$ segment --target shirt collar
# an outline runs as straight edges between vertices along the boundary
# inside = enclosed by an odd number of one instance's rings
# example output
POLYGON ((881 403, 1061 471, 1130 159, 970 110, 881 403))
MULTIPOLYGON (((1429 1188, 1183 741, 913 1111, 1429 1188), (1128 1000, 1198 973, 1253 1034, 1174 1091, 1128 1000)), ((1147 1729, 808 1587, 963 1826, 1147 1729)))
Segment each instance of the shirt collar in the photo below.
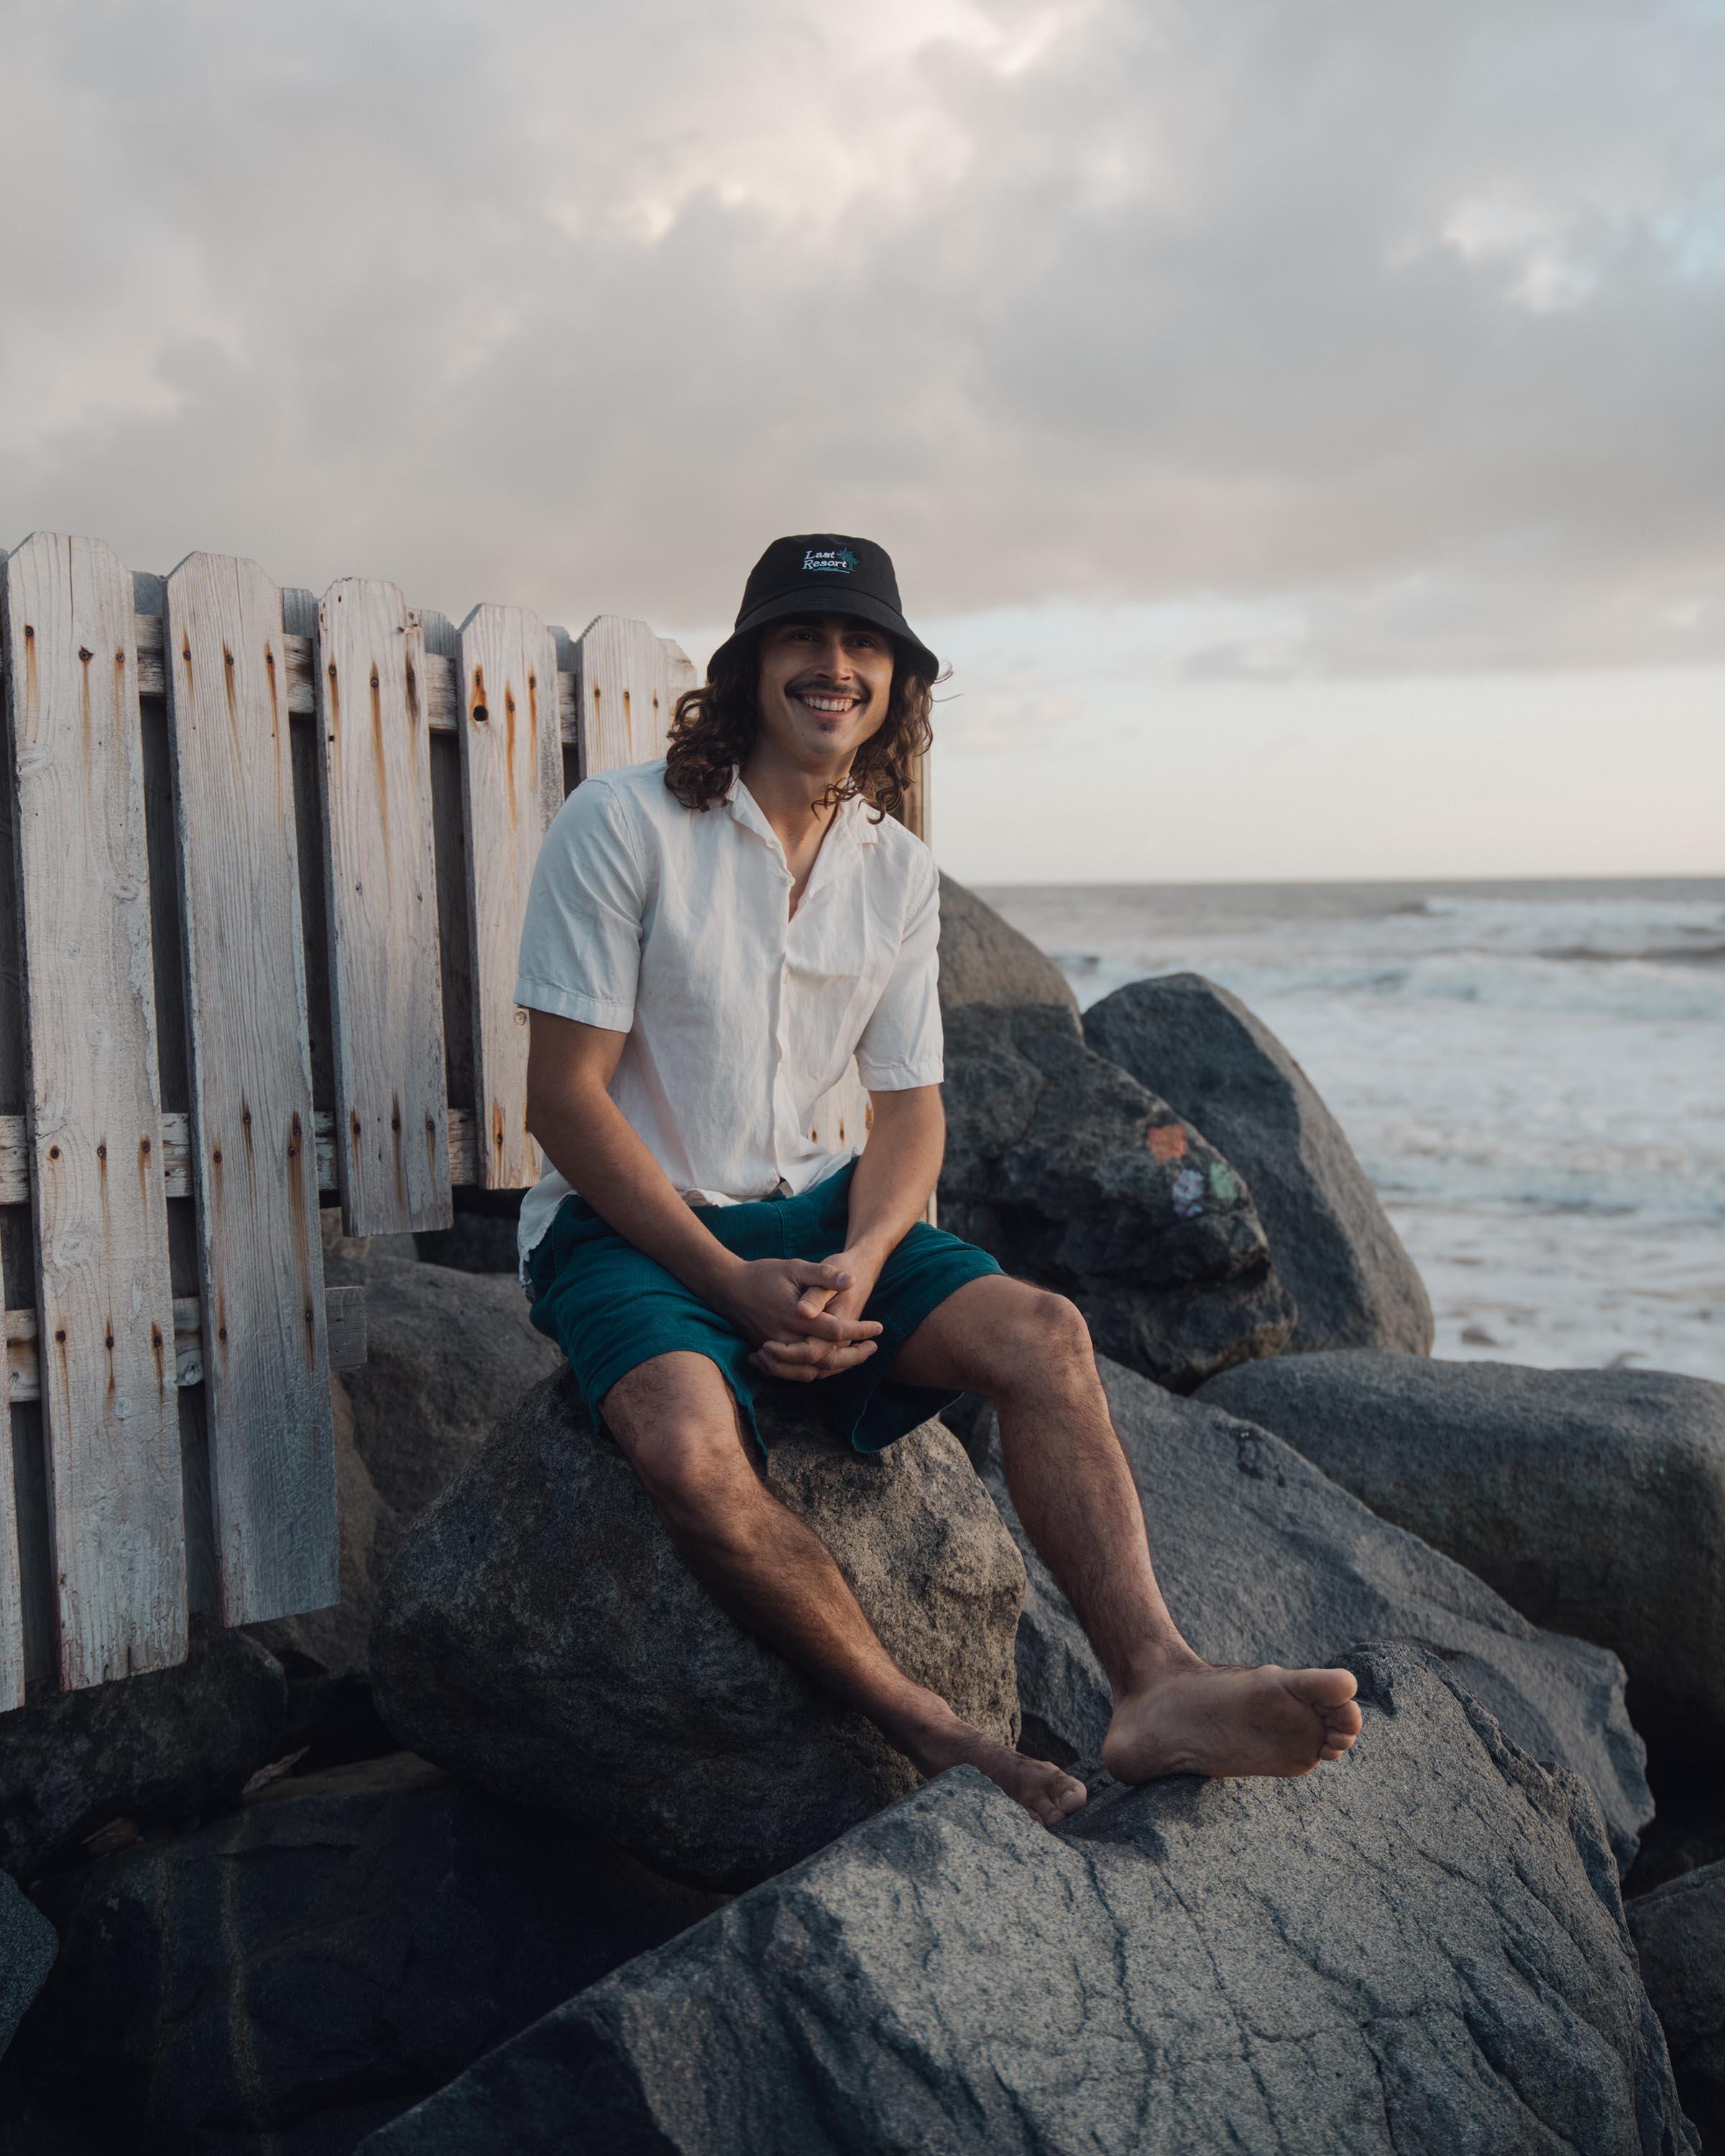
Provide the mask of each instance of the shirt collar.
MULTIPOLYGON (((879 829, 870 804, 860 796, 851 796, 840 803, 834 821, 820 850, 817 871, 834 844, 871 845, 878 842, 879 829)), ((730 783, 722 798, 735 821, 783 853, 776 834, 741 777, 740 766, 733 766, 730 783)))

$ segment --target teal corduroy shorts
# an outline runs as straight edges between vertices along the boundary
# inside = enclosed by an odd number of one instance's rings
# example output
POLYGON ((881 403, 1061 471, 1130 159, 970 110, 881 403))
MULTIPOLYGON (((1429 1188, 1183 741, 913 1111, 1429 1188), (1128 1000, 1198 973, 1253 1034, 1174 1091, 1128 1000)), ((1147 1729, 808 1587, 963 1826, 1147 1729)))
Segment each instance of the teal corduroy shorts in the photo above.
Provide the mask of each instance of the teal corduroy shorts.
MULTIPOLYGON (((750 1366, 750 1343, 678 1279, 605 1224, 583 1200, 573 1195, 563 1201, 527 1265, 531 1323, 562 1348, 595 1420, 606 1393, 626 1372, 655 1356, 680 1350, 705 1353, 723 1372, 757 1445, 762 1442, 753 1407, 757 1389, 776 1383, 750 1366)), ((960 1286, 1002 1270, 988 1253, 923 1222, 912 1226, 886 1261, 863 1316, 882 1325, 875 1354, 851 1369, 795 1389, 814 1399, 861 1452, 876 1452, 952 1404, 957 1394, 894 1384, 888 1376, 895 1357, 924 1318, 960 1286)), ((801 1195, 691 1209, 721 1244, 744 1258, 827 1259, 845 1245, 853 1161, 801 1195)))

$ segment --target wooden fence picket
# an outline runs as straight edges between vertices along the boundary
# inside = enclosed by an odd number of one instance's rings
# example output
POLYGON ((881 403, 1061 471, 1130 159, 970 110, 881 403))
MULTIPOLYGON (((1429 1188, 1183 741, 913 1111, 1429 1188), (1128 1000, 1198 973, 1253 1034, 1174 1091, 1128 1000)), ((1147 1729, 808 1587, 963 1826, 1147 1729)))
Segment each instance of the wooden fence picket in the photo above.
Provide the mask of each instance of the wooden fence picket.
POLYGON ((697 686, 701 678, 694 664, 675 639, 660 638, 666 680, 665 726, 667 734, 675 714, 678 698, 686 691, 697 686))
POLYGON ((285 695, 281 593, 253 562, 194 553, 167 581, 167 675, 174 766, 191 1061, 191 1163, 198 1228, 212 1507, 221 1620, 238 1625, 318 1608, 336 1599, 336 1486, 305 973, 301 950, 293 768, 285 695))
POLYGON ((145 827, 131 574, 102 542, 38 533, 5 560, 4 623, 29 1079, 28 1133, 34 1201, 41 1399, 46 1424, 61 1681, 71 1688, 180 1661, 187 1651, 186 1559, 145 827))
MULTIPOLYGON (((0 1437, 6 1440, 0 1444, 0 1713, 22 1704, 26 1694, 21 1549, 19 1545, 15 1500, 9 1352, 0 1339, 0 1437)), ((8 1305, 3 1246, 0 1247, 0 1334, 4 1332, 4 1315, 8 1305)), ((0 921, 7 910, 0 899, 0 921)))
MULTIPOLYGON (((23 1702, 26 1677, 23 1607, 23 1558, 16 1496, 18 1464, 28 1453, 34 1432, 27 1427, 24 1414, 10 1411, 13 1394, 9 1351, 0 1368, 0 1712, 23 1702)), ((0 709, 0 1110, 23 1131, 25 1091, 23 982, 18 951, 8 723, 0 709)), ((35 1325, 33 1267, 31 1264, 27 1164, 23 1189, 9 1194, 0 1183, 0 1329, 8 1329, 11 1305, 18 1302, 17 1318, 35 1325), (8 1245, 13 1253, 8 1293, 8 1245)))
POLYGON ((337 1153, 344 1228, 353 1235, 426 1229, 450 1224, 449 1144, 423 634, 393 583, 348 578, 332 585, 320 604, 316 679, 321 729, 337 1153))
POLYGON ((671 713, 669 664, 663 644, 645 622, 603 614, 593 620, 575 644, 575 684, 583 776, 646 760, 663 753, 671 713))
POLYGON ((562 747, 557 714, 556 646, 552 634, 534 614, 517 608, 485 605, 474 609, 461 629, 461 745, 475 1114, 480 1136, 480 1178, 484 1188, 516 1188, 533 1183, 540 1173, 539 1151, 526 1128, 526 1014, 516 1007, 513 993, 521 927, 533 867, 546 829, 562 797, 562 747))

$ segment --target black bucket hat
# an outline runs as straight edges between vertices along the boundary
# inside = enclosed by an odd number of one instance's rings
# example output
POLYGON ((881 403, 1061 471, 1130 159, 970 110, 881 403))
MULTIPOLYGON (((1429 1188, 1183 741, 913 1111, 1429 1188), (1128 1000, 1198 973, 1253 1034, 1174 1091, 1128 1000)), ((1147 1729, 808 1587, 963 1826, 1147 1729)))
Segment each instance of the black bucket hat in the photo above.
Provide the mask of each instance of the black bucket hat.
POLYGON ((890 633, 902 645, 916 671, 932 680, 939 673, 939 661, 904 621, 892 561, 883 548, 867 540, 834 534, 809 534, 778 538, 768 547, 749 575, 732 634, 719 649, 727 651, 737 638, 776 621, 805 614, 834 613, 850 616, 890 633))

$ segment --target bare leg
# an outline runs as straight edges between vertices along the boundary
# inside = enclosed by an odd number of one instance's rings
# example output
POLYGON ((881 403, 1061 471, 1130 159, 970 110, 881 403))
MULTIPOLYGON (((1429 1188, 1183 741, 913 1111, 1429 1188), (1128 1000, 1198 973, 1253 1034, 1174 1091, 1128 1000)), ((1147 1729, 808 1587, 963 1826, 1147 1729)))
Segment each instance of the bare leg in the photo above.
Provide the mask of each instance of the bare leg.
POLYGON ((1114 1430, 1083 1317, 1068 1301, 1025 1283, 996 1276, 968 1283, 939 1306, 915 1332, 892 1366, 891 1377, 902 1383, 978 1391, 996 1405, 1007 1485, 1024 1529, 1082 1624, 1110 1681, 1116 1707, 1101 1756, 1119 1779, 1137 1782, 1166 1774, 1299 1775, 1348 1750, 1362 1727, 1353 1675, 1343 1670, 1250 1669, 1206 1663, 1181 1636, 1156 1581, 1137 1486, 1114 1430))
POLYGON ((1048 1763, 1033 1760, 973 1728, 937 1695, 910 1680, 888 1656, 827 1548, 768 1488, 727 1384, 716 1364, 698 1353, 680 1352, 654 1358, 619 1379, 601 1404, 606 1421, 655 1504, 683 1561, 720 1605, 837 1701, 863 1713, 926 1775, 962 1763, 973 1763, 1047 1825, 1056 1825, 1086 1799, 1083 1785, 1048 1763))

